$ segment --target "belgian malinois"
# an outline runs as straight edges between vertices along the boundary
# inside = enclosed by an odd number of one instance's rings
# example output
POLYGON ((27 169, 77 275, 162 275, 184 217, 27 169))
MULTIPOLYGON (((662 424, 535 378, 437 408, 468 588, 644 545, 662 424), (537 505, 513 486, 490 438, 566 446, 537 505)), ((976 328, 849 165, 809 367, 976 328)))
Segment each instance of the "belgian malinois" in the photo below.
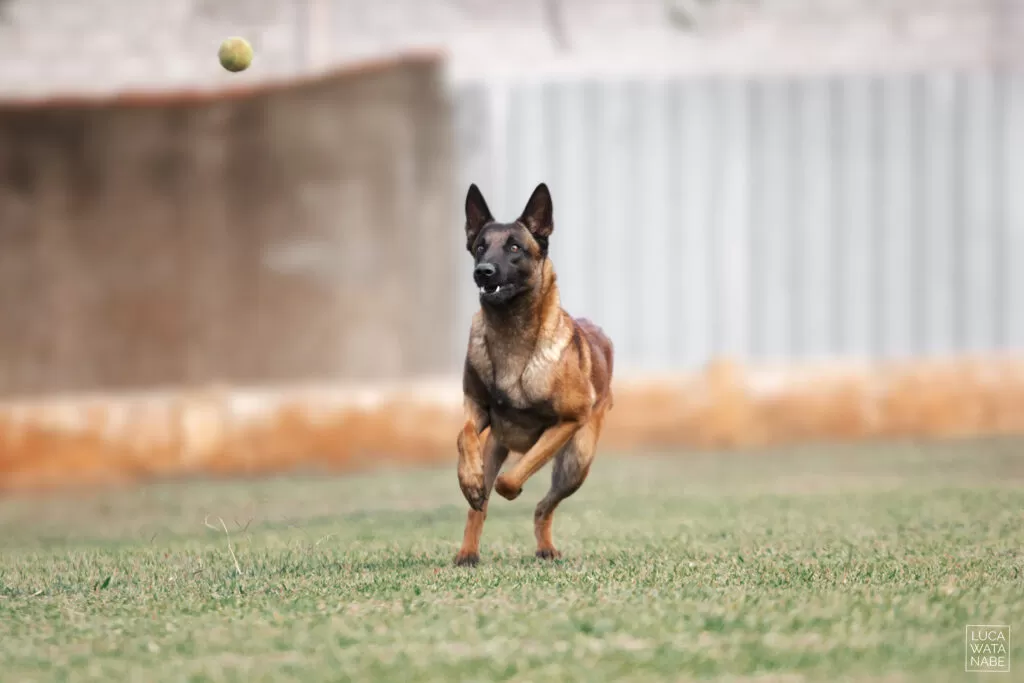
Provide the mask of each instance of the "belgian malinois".
POLYGON ((465 204, 467 249, 474 257, 473 279, 479 290, 480 309, 472 320, 463 378, 465 423, 458 437, 458 480, 470 508, 461 549, 454 560, 457 565, 475 565, 479 560, 479 543, 492 487, 508 501, 518 497, 526 480, 554 458, 551 488, 535 509, 534 522, 538 558, 552 559, 560 556, 552 541, 552 517, 556 506, 580 488, 590 469, 605 415, 612 405, 613 345, 601 329, 590 321, 571 317, 561 306, 554 269, 548 254, 548 242, 553 230, 552 198, 543 182, 532 193, 521 216, 512 223, 496 223, 477 185, 470 185, 465 204), (522 455, 505 473, 497 476, 511 450, 522 455))

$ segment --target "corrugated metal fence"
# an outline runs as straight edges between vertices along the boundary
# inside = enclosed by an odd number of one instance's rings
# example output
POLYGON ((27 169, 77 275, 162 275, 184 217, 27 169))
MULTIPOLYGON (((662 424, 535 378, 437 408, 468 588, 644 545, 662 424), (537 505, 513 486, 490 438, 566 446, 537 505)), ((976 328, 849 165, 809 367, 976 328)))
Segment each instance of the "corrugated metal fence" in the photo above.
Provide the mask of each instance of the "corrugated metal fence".
MULTIPOLYGON (((834 357, 879 358, 1024 348, 1024 268, 1015 267, 1024 262, 1024 73, 982 69, 969 72, 863 76, 562 82, 463 86, 456 94, 461 204, 468 182, 478 182, 499 218, 515 217, 538 181, 547 181, 555 198, 556 230, 551 246, 567 310, 597 320, 617 343, 617 368, 645 371, 690 369, 717 355, 772 362, 834 357)), ((456 279, 461 300, 457 358, 475 303, 467 253, 456 279)))

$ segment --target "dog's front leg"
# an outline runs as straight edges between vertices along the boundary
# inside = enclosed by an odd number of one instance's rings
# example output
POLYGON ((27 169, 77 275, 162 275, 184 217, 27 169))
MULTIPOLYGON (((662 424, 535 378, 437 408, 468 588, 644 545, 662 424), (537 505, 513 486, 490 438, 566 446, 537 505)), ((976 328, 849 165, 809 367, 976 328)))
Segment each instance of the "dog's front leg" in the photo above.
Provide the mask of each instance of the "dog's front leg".
POLYGON ((513 500, 520 495, 524 482, 542 467, 564 446, 581 427, 582 423, 576 420, 566 420, 559 423, 545 431, 533 446, 514 466, 511 470, 499 476, 495 483, 495 489, 500 495, 508 500, 513 500))
POLYGON ((485 474, 480 435, 489 424, 489 416, 485 409, 471 397, 467 396, 464 401, 465 422, 457 440, 459 457, 457 473, 460 487, 469 505, 476 511, 482 510, 487 498, 487 492, 485 488, 485 474))

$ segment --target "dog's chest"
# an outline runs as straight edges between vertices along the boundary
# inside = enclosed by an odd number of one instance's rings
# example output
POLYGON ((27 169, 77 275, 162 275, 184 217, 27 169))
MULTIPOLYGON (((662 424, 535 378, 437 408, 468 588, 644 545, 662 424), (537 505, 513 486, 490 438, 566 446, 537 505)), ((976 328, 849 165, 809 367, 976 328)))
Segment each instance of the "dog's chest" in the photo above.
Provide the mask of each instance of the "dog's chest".
POLYGON ((524 391, 519 391, 514 399, 497 387, 491 387, 490 392, 490 415, 493 432, 500 443, 517 452, 526 452, 536 441, 542 432, 557 423, 557 417, 549 401, 539 400, 529 400, 524 391))
POLYGON ((502 349, 482 349, 483 353, 475 354, 473 361, 474 368, 487 386, 492 406, 503 413, 510 412, 530 411, 538 407, 550 393, 549 380, 551 375, 548 358, 544 356, 520 354, 502 349))
POLYGON ((488 392, 490 417, 494 434, 500 442, 515 451, 524 452, 529 449, 543 431, 555 423, 557 419, 548 397, 550 392, 541 380, 551 374, 546 366, 539 375, 541 368, 532 355, 519 355, 506 349, 488 349, 485 344, 481 344, 480 353, 474 353, 471 360, 475 370, 483 380, 488 392))

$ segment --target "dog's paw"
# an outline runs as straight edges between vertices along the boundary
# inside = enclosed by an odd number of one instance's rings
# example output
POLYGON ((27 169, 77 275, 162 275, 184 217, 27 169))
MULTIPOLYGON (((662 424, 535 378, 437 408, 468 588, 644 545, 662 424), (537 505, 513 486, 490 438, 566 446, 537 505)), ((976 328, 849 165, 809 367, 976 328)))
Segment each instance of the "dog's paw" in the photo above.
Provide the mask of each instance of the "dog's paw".
POLYGON ((466 499, 472 509, 478 512, 482 512, 487 501, 483 488, 470 491, 463 491, 466 499))
POLYGON ((487 496, 484 484, 484 479, 482 473, 478 476, 474 475, 464 475, 459 477, 459 484, 465 498, 471 507, 478 512, 483 510, 486 503, 487 496))
POLYGON ((479 553, 467 553, 459 552, 454 559, 454 565, 461 567, 474 567, 480 562, 479 553))
POLYGON ((537 558, 545 560, 552 560, 561 558, 561 553, 554 548, 545 548, 543 549, 538 549, 535 554, 537 558))
POLYGON ((505 475, 500 475, 495 482, 495 489, 501 496, 510 501, 515 499, 521 494, 522 490, 521 486, 517 486, 505 475))
POLYGON ((487 498, 485 490, 483 486, 464 486, 461 487, 465 498, 473 510, 479 512, 483 511, 487 498))

